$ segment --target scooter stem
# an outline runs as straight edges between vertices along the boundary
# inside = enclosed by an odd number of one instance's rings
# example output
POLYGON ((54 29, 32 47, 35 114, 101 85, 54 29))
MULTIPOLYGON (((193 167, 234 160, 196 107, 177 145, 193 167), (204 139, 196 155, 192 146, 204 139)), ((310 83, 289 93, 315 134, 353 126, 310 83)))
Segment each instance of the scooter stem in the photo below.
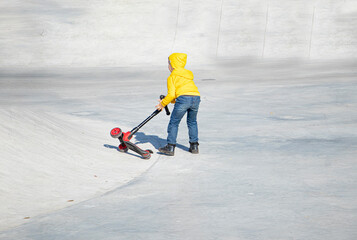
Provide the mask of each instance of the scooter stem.
MULTIPOLYGON (((154 117, 162 111, 157 109, 153 113, 137 126, 130 131, 130 134, 128 138, 131 139, 132 136, 142 127, 149 121, 154 117)), ((165 110, 167 115, 170 115, 170 112, 167 106, 165 106, 165 110)), ((166 97, 163 95, 161 95, 160 98, 161 100, 166 97)))
POLYGON ((147 118, 141 123, 130 131, 131 133, 129 137, 129 139, 142 127, 149 121, 159 113, 162 111, 160 110, 156 109, 158 110, 156 110, 147 118))

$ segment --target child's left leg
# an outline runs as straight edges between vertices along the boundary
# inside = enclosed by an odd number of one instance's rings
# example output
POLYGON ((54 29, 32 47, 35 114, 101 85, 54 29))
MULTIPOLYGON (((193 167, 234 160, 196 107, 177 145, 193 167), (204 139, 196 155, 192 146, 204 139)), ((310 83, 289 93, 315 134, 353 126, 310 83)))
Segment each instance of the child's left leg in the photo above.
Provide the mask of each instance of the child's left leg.
POLYGON ((175 145, 178 133, 178 130, 180 122, 187 110, 186 108, 177 103, 175 103, 175 105, 171 115, 167 130, 168 133, 167 142, 169 144, 175 145))
POLYGON ((196 110, 189 109, 187 112, 187 123, 189 135, 189 142, 192 143, 198 142, 198 132, 197 119, 197 115, 198 111, 196 110))
POLYGON ((185 108, 176 102, 173 110, 171 114, 170 120, 167 131, 168 133, 167 141, 167 145, 165 147, 159 148, 159 151, 168 155, 173 156, 176 145, 176 141, 177 137, 179 124, 182 118, 186 112, 186 108, 185 108))
POLYGON ((200 102, 200 98, 198 95, 197 97, 193 97, 191 106, 187 111, 187 124, 189 132, 189 139, 190 143, 197 143, 199 139, 198 138, 198 131, 197 116, 200 102))

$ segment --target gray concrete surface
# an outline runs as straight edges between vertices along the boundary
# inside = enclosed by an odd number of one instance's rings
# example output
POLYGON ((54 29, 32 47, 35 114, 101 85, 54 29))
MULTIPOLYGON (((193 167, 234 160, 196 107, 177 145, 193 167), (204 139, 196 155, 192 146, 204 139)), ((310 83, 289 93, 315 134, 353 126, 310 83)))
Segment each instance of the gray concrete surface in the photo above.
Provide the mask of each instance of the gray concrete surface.
MULTIPOLYGON (((158 159, 150 169, 129 183, 101 196, 64 209, 29 219, 27 224, 1 232, 0 239, 173 239, 353 239, 357 237, 356 181, 357 127, 356 62, 315 64, 275 62, 233 62, 235 67, 225 65, 216 67, 214 71, 196 69, 196 82, 202 93, 202 102, 199 116, 200 138, 200 155, 192 155, 187 152, 187 128, 182 123, 179 134, 179 143, 175 157, 169 157, 158 155, 158 159)), ((86 105, 87 99, 82 95, 76 105, 81 111, 96 113, 89 117, 93 119, 117 120, 128 125, 133 125, 145 116, 153 106, 157 90, 161 90, 164 80, 138 78, 151 72, 154 77, 162 74, 162 70, 144 69, 139 73, 136 68, 130 75, 127 68, 125 73, 115 69, 118 78, 104 81, 94 73, 81 80, 76 80, 75 73, 71 82, 80 89, 81 84, 89 93, 98 88, 98 95, 89 97, 91 104, 86 105), (129 87, 119 80, 122 74, 129 87), (117 91, 120 85, 123 91, 117 91)), ((138 135, 138 143, 151 142, 156 149, 165 142, 166 115, 160 115, 149 123, 138 135)), ((76 112, 72 101, 54 105, 60 111, 67 109, 76 112)), ((75 93, 62 88, 59 93, 70 94, 75 98, 75 93)), ((115 145, 109 137, 103 144, 115 145)), ((70 81, 71 73, 62 73, 70 81)), ((33 102, 31 108, 43 105, 33 102)), ((103 152, 114 150, 103 146, 103 152)))

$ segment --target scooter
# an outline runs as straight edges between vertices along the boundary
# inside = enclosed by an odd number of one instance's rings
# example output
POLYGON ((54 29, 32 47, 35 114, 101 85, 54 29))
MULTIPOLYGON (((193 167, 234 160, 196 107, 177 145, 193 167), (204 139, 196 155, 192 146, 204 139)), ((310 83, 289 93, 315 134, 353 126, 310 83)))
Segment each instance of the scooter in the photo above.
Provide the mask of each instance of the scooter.
MULTIPOLYGON (((158 114, 162 111, 157 109, 153 113, 137 126, 135 127, 130 131, 123 133, 121 129, 117 127, 112 129, 109 134, 114 138, 118 138, 120 142, 118 149, 121 152, 127 152, 128 150, 129 149, 139 154, 145 159, 150 159, 151 155, 153 151, 149 149, 144 150, 140 148, 136 145, 130 141, 135 133, 148 122, 158 114)), ((167 106, 165 106, 166 115, 170 115, 170 112, 167 106)), ((160 98, 161 100, 165 98, 165 96, 161 94, 160 98)))

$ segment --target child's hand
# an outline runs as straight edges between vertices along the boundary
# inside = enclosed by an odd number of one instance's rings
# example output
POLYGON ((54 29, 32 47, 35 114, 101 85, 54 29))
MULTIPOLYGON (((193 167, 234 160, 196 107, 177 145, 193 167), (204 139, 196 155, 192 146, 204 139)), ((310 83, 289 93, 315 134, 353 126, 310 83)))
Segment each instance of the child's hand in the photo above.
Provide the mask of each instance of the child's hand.
POLYGON ((162 104, 161 103, 162 100, 158 100, 159 102, 159 104, 155 106, 157 110, 161 110, 160 111, 164 108, 162 104))

